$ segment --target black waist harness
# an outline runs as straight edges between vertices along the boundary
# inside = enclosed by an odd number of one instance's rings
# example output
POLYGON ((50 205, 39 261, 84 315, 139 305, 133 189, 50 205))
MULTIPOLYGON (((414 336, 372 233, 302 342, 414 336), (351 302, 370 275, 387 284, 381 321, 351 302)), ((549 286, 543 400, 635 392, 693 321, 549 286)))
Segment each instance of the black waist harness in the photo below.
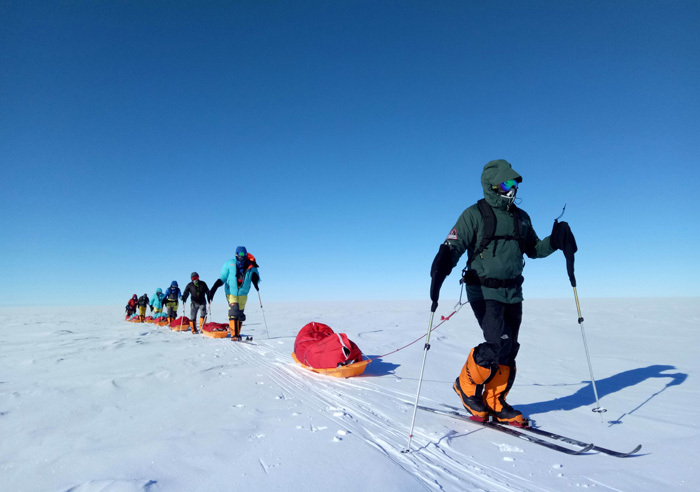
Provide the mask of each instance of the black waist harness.
POLYGON ((478 285, 490 288, 518 288, 524 283, 524 278, 521 274, 517 277, 509 279, 498 279, 482 277, 479 277, 474 270, 466 270, 463 277, 464 283, 471 286, 478 285))

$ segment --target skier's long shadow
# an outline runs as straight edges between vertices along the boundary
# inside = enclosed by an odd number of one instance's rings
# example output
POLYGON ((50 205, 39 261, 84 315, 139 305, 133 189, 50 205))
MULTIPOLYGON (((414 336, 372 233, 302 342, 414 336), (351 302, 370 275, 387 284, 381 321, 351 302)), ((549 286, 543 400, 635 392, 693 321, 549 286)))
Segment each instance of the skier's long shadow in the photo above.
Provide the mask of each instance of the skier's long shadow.
MULTIPOLYGON (((621 423, 621 418, 636 411, 657 395, 672 386, 680 385, 687 379, 688 375, 680 372, 674 373, 663 373, 666 371, 675 370, 675 366, 667 365, 654 365, 623 372, 595 382, 599 399, 628 387, 634 386, 648 379, 655 378, 671 379, 662 389, 653 394, 635 408, 625 413, 616 420, 610 421, 611 424, 621 423)), ((525 415, 541 414, 557 410, 570 410, 581 407, 593 405, 596 401, 591 382, 588 383, 573 394, 547 401, 521 405, 516 406, 525 415)))
POLYGON ((385 362, 380 358, 373 358, 377 356, 372 356, 366 355, 367 358, 373 359, 370 365, 369 363, 361 376, 367 376, 378 377, 396 373, 394 372, 401 365, 385 362))

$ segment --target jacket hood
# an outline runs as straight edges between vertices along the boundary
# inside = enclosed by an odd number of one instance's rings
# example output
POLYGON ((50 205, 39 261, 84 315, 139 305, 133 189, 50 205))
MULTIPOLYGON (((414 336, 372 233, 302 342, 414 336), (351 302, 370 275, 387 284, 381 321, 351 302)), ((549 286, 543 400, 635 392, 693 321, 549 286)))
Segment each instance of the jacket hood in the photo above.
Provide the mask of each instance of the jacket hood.
POLYGON ((513 170, 511 164, 505 160, 500 159, 488 162, 484 167, 481 178, 481 181, 485 199, 492 207, 497 208, 505 209, 507 205, 507 201, 502 198, 491 188, 505 181, 510 180, 514 180, 519 183, 522 182, 522 178, 517 172, 513 170))
POLYGON ((172 281, 171 283, 171 287, 178 287, 178 285, 177 281, 172 281))

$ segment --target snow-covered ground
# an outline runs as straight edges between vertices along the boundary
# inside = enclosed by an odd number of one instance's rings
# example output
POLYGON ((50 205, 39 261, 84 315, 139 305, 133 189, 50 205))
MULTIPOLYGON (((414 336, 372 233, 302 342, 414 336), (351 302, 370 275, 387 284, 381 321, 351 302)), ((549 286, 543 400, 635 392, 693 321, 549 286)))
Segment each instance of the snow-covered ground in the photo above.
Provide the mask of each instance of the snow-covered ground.
MULTIPOLYGON (((243 332, 255 336, 254 344, 235 343, 124 321, 122 308, 0 308, 0 491, 200 491, 338 490, 415 491, 425 490, 552 491, 588 489, 599 491, 638 491, 697 490, 700 477, 695 454, 700 447, 700 434, 694 412, 700 405, 700 395, 695 378, 700 367, 700 299, 580 299, 598 392, 607 414, 593 414, 594 400, 574 299, 525 301, 518 378, 508 400, 542 427, 614 449, 629 450, 639 443, 644 445, 638 456, 622 459, 597 453, 569 456, 466 422, 418 411, 411 453, 401 454, 406 447, 423 352, 423 341, 371 363, 362 377, 341 380, 317 375, 296 366, 290 356, 297 331, 309 321, 319 321, 349 335, 369 357, 387 354, 426 334, 429 320, 429 302, 270 303, 264 306, 269 338, 260 306, 250 302, 243 332)), ((470 348, 482 339, 468 304, 432 333, 421 394, 422 405, 460 404, 451 387, 470 348)), ((441 301, 434 321, 453 312, 454 302, 441 301)), ((212 320, 225 323, 226 307, 217 305, 212 320)))

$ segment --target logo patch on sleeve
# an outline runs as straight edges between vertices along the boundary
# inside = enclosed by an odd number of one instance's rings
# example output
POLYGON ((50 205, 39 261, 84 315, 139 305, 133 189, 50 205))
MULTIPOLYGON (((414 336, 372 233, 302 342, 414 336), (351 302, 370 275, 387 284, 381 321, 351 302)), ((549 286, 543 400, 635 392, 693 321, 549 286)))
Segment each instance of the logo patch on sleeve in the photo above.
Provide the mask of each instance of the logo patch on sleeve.
POLYGON ((457 240, 458 238, 456 228, 453 228, 448 235, 446 239, 449 240, 457 240))

